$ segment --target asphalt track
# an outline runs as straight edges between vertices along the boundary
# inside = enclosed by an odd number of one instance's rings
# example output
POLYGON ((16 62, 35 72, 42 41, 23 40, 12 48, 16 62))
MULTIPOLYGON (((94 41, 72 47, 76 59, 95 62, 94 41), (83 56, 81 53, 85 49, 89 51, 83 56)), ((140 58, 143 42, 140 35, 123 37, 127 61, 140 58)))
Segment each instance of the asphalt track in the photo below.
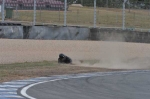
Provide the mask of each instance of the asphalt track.
POLYGON ((129 73, 123 73, 101 76, 95 76, 79 78, 67 79, 62 80, 50 81, 43 83, 38 84, 29 88, 26 93, 30 96, 35 98, 36 99, 150 99, 150 72, 137 72, 131 73, 133 72, 129 73))

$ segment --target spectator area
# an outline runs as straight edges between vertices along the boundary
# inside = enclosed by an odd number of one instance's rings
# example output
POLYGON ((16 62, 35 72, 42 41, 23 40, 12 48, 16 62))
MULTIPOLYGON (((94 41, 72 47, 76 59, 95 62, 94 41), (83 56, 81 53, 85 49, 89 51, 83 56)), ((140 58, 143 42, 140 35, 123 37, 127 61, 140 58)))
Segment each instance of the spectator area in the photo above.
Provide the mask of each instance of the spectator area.
MULTIPOLYGON (((64 3, 58 0, 36 0, 37 5, 36 6, 37 9, 53 10, 60 10, 58 9, 63 10, 64 8, 64 3)), ((34 0, 5 0, 5 7, 14 7, 16 10, 16 8, 20 10, 29 10, 33 9, 34 4, 34 0)), ((2 0, 0 0, 0 4, 2 4, 2 0)))

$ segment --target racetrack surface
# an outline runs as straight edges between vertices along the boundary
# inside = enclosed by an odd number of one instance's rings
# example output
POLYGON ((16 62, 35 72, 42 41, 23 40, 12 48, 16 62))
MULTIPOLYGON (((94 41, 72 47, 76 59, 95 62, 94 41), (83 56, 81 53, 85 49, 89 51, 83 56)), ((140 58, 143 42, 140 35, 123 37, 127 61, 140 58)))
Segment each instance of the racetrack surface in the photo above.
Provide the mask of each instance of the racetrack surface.
POLYGON ((88 77, 83 78, 71 79, 61 80, 48 82, 36 85, 32 87, 27 90, 27 94, 37 99, 149 99, 150 95, 149 93, 150 91, 150 72, 146 72, 140 73, 141 72, 136 72, 134 73, 128 73, 122 74, 124 73, 119 73, 111 75, 100 76, 88 77))

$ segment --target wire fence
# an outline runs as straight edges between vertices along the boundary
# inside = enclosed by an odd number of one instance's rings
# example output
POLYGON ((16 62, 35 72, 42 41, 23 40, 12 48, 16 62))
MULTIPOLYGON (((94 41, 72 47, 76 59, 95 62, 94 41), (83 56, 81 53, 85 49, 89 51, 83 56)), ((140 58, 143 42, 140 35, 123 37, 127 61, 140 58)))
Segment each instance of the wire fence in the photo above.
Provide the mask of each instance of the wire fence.
MULTIPOLYGON (((80 26, 99 27, 103 27, 129 29, 134 30, 138 29, 142 31, 149 31, 150 27, 150 5, 146 5, 144 6, 143 2, 138 3, 136 2, 128 2, 131 0, 123 0, 125 1, 119 0, 115 0, 112 2, 113 0, 104 0, 104 1, 100 3, 95 0, 91 1, 90 6, 85 5, 84 2, 86 2, 86 0, 81 0, 80 4, 75 4, 78 2, 75 2, 76 0, 60 0, 62 1, 56 0, 56 1, 61 3, 61 5, 57 5, 56 3, 57 2, 53 3, 55 0, 51 0, 47 0, 47 2, 52 2, 48 5, 43 2, 39 3, 40 0, 29 0, 33 2, 29 3, 24 3, 22 5, 20 4, 9 5, 7 0, 2 0, 0 1, 2 8, 2 12, 0 13, 1 15, 2 22, 19 22, 23 24, 38 25, 48 24, 59 25, 67 25, 80 26), (13 13, 12 18, 6 18, 7 10, 8 7, 13 7, 13 13), (5 10, 3 10, 3 1, 5 6, 4 5, 5 10), (66 7, 65 6, 65 2, 67 2, 66 7), (3 21, 3 16, 5 16, 5 18, 3 21), (35 7, 37 9, 34 9, 34 5, 35 7), (75 1, 73 2, 71 2, 71 1, 75 1), (95 6, 94 4, 95 1, 95 6)), ((20 0, 16 0, 17 3, 20 0)), ((21 1, 26 1, 27 0, 23 0, 21 1)))

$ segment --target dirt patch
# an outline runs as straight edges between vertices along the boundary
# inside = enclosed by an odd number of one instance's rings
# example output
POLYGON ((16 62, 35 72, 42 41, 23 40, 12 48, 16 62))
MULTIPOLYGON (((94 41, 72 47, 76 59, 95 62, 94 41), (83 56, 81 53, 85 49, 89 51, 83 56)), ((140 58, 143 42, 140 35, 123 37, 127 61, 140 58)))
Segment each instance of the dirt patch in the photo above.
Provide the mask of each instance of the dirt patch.
POLYGON ((80 4, 72 4, 69 6, 76 7, 84 7, 80 4))
MULTIPOLYGON (((57 61, 59 53, 63 53, 67 55, 72 58, 73 62, 78 63, 78 61, 83 60, 99 60, 99 63, 92 65, 94 67, 122 69, 139 69, 139 68, 143 69, 147 68, 148 70, 150 67, 150 44, 133 43, 117 42, 112 42, 92 41, 79 41, 59 40, 19 40, 1 39, 0 42, 0 64, 15 63, 28 62, 32 62, 45 61, 43 60, 50 61, 57 61)), ((85 65, 80 63, 76 65, 85 65)))

